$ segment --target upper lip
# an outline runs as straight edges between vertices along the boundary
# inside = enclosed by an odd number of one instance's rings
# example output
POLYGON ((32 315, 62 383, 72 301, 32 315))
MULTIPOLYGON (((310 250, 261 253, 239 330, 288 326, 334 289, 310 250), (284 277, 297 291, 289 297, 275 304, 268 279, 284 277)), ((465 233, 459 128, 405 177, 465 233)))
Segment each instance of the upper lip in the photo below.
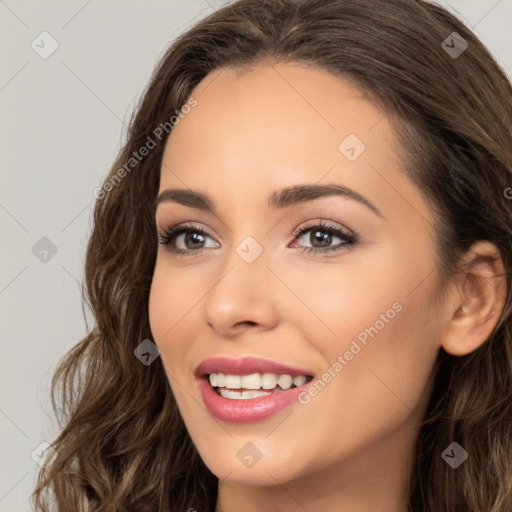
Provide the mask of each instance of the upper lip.
POLYGON ((312 375, 311 371, 298 368, 293 368, 288 366, 271 360, 252 357, 244 357, 235 359, 226 357, 217 357, 204 360, 195 368, 195 377, 202 377, 211 373, 221 373, 235 375, 244 375, 254 373, 272 373, 280 375, 287 374, 293 377, 303 375, 307 376, 312 375))

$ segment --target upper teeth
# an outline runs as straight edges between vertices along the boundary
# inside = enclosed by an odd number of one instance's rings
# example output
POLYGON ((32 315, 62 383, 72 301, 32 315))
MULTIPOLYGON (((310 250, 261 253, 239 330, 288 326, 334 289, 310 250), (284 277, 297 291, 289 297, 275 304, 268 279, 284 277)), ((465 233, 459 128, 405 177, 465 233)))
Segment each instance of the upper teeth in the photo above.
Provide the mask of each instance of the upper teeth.
POLYGON ((263 374, 255 373, 247 375, 234 375, 219 373, 210 373, 209 380, 213 387, 223 387, 231 389, 269 389, 273 389, 278 385, 283 389, 289 389, 292 385, 299 386, 305 383, 307 379, 305 375, 293 377, 287 374, 279 375, 271 373, 265 373, 263 374))

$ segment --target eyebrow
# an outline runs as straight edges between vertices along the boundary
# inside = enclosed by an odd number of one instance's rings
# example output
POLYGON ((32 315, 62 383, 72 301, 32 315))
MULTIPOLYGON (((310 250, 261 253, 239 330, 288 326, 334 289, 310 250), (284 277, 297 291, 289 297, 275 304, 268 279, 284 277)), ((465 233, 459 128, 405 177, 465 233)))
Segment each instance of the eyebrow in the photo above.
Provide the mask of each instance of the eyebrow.
MULTIPOLYGON (((347 187, 336 184, 329 184, 327 185, 297 185, 288 187, 270 194, 268 198, 268 205, 269 209, 280 209, 300 203, 313 200, 321 197, 332 196, 342 196, 356 201, 364 205, 374 212, 377 216, 384 217, 379 209, 363 196, 357 192, 347 187)), ((172 202, 216 214, 216 210, 211 197, 206 194, 186 189, 166 189, 159 194, 153 205, 153 213, 155 213, 159 203, 172 202)))

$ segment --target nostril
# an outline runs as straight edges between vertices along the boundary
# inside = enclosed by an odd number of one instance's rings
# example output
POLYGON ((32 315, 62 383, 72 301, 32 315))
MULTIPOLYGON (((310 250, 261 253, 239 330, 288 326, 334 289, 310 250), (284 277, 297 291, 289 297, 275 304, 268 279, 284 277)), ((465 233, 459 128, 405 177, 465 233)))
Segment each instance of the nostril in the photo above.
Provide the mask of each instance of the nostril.
POLYGON ((234 326, 236 327, 240 325, 244 325, 245 324, 253 326, 251 325, 257 325, 256 322, 250 321, 242 321, 244 322, 239 322, 234 326))

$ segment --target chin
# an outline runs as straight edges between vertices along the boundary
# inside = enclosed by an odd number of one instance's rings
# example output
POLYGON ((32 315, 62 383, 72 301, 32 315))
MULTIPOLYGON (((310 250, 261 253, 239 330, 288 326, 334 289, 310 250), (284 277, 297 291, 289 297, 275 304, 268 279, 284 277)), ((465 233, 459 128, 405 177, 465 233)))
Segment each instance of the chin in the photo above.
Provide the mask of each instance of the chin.
POLYGON ((263 448, 265 441, 258 442, 258 438, 252 437, 253 441, 241 440, 234 437, 231 441, 232 448, 220 447, 218 451, 208 450, 208 454, 200 451, 201 458, 210 471, 221 480, 239 484, 243 484, 267 486, 272 486, 290 481, 300 476, 303 471, 304 460, 298 447, 294 450, 295 456, 285 455, 276 447, 263 448))

